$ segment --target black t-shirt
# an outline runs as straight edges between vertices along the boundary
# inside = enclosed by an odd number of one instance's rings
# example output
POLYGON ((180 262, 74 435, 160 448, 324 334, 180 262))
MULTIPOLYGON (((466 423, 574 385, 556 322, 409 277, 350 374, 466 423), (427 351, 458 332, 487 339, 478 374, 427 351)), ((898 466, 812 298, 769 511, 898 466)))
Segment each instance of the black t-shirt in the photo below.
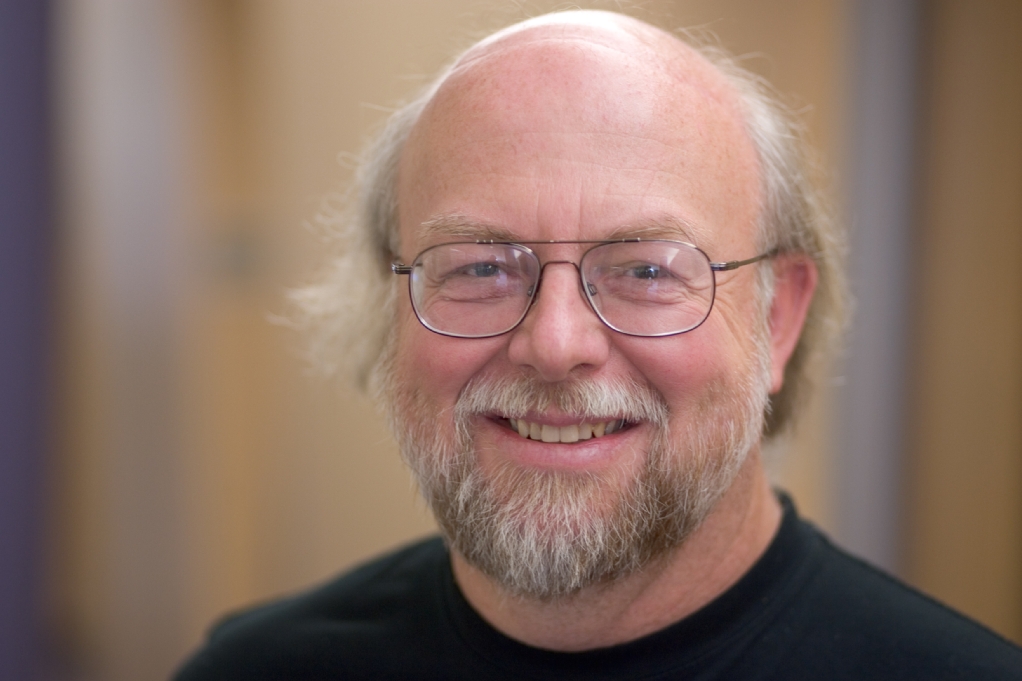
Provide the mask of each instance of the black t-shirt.
POLYGON ((447 550, 439 538, 426 540, 365 565, 314 591, 230 617, 214 629, 206 646, 180 671, 176 681, 303 681, 337 679, 584 679, 591 681, 616 679, 837 680, 926 679, 1022 679, 1022 649, 836 548, 812 526, 798 518, 789 500, 783 499, 784 517, 778 533, 762 557, 733 587, 694 614, 662 630, 626 644, 571 654, 537 649, 508 638, 487 624, 466 602, 454 580, 447 550))

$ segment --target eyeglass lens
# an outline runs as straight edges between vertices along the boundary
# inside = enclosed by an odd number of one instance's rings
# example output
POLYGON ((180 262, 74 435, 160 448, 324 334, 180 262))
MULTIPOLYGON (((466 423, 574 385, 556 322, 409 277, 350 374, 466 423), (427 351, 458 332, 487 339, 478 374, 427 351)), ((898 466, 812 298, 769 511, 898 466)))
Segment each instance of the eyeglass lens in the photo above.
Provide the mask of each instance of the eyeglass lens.
MULTIPOLYGON (((646 336, 670 335, 687 331, 701 324, 711 310, 714 294, 714 276, 706 255, 691 245, 672 241, 610 242, 587 250, 579 264, 583 289, 592 308, 609 327, 627 334, 646 336)), ((526 314, 537 291, 542 271, 539 259, 531 250, 516 244, 455 243, 436 246, 426 250, 414 261, 409 284, 413 306, 421 322, 435 332, 462 337, 483 337, 503 334, 516 326, 526 314)))

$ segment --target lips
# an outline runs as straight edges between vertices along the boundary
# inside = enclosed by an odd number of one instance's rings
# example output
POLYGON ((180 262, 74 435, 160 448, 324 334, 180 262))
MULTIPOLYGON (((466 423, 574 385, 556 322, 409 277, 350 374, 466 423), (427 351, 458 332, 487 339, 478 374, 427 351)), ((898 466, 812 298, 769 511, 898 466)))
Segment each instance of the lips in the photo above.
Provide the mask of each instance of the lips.
POLYGON ((517 432, 521 437, 547 443, 564 443, 568 444, 605 436, 615 432, 624 427, 626 421, 621 419, 594 423, 583 423, 578 425, 556 426, 531 422, 521 419, 508 418, 507 420, 511 428, 517 432))

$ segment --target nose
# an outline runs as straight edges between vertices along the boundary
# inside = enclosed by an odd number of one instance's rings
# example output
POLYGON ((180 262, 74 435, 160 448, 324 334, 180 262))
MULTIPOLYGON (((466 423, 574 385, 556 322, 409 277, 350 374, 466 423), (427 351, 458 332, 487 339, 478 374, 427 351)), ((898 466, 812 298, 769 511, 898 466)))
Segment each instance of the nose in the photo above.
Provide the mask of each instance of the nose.
POLYGON ((508 351, 510 360, 518 366, 531 368, 542 381, 555 382, 567 379, 575 370, 601 367, 608 359, 610 350, 609 330, 599 319, 583 298, 580 289, 580 281, 575 263, 568 261, 552 261, 544 264, 541 285, 536 298, 525 319, 512 333, 508 351))

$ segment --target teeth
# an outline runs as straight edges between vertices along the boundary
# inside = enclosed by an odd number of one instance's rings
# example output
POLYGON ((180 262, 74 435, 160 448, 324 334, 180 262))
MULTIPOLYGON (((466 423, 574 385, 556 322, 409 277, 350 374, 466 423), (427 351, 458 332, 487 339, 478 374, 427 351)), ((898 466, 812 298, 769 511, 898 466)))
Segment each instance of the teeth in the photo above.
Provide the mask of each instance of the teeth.
POLYGON ((560 443, 573 443, 579 441, 578 426, 572 425, 557 429, 560 431, 559 436, 560 443))
POLYGON ((571 443, 611 434, 621 429, 624 425, 624 421, 619 420, 596 423, 585 423, 560 427, 528 422, 523 419, 514 419, 508 418, 509 423, 522 437, 547 443, 571 443))
POLYGON ((541 428, 541 438, 543 442, 552 443, 560 441, 560 428, 555 426, 543 425, 541 428))

